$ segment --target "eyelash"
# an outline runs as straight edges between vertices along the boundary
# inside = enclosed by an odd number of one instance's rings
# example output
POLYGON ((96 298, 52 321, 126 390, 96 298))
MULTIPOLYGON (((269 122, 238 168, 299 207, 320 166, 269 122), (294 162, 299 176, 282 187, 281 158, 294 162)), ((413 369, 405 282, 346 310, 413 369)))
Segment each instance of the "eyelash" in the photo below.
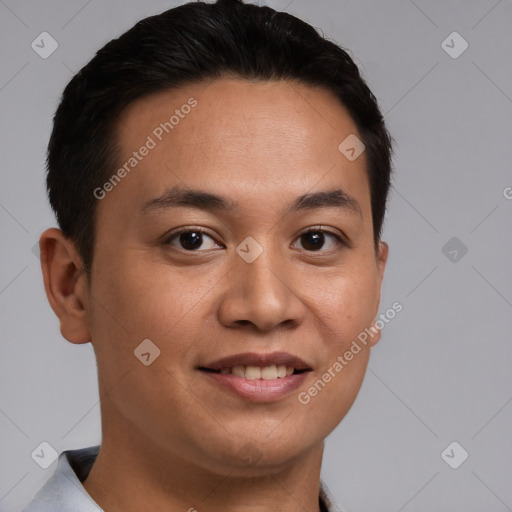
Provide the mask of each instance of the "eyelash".
MULTIPOLYGON (((298 235, 296 240, 310 233, 320 233, 332 236, 336 241, 337 245, 344 247, 349 247, 349 243, 340 235, 329 230, 325 229, 321 226, 313 226, 298 235)), ((173 233, 164 240, 164 245, 170 245, 170 243, 184 233, 197 232, 206 235, 219 244, 211 234, 206 229, 199 227, 187 227, 173 233)), ((191 250, 181 249, 181 251, 189 253, 202 252, 201 250, 191 250)), ((323 253, 320 249, 319 251, 306 251, 312 253, 323 253)), ((327 253, 332 251, 322 251, 327 253)))

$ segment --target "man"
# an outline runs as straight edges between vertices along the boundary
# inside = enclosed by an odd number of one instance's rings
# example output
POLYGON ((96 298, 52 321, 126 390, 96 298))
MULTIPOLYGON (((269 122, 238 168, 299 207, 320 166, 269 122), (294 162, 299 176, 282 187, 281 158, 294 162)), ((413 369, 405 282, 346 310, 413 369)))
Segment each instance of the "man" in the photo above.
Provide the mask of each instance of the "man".
POLYGON ((40 241, 42 267, 47 298, 59 319, 63 336, 71 343, 92 343, 97 360, 102 420, 102 446, 62 453, 55 474, 25 510, 38 511, 122 510, 295 511, 336 510, 320 478, 324 440, 348 412, 361 386, 371 349, 381 335, 375 324, 388 248, 380 239, 391 171, 391 141, 374 97, 346 52, 291 15, 233 0, 220 0, 216 4, 190 3, 141 21, 121 37, 108 43, 68 84, 56 114, 48 152, 48 193, 60 226, 43 232, 40 241))

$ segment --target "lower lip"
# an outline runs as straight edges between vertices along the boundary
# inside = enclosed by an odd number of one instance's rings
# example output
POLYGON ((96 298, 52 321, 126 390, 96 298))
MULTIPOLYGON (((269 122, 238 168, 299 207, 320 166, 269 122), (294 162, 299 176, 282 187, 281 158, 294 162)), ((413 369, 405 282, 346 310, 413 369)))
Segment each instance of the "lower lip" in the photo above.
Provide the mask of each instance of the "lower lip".
POLYGON ((271 380, 257 379, 247 379, 231 374, 225 374, 202 371, 200 372, 211 379, 220 386, 233 392, 243 399, 255 402, 271 402, 281 399, 297 389, 306 379, 309 372, 305 372, 271 380))

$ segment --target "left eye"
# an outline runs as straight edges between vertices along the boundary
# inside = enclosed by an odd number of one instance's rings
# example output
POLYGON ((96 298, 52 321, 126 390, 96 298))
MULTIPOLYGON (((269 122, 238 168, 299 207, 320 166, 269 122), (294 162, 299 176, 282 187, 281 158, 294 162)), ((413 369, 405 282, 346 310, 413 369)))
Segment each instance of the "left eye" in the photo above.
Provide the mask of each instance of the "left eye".
POLYGON ((333 249, 337 246, 342 245, 342 241, 339 235, 320 229, 312 229, 300 235, 298 239, 302 241, 303 248, 309 251, 318 251, 325 248, 326 241, 328 246, 327 250, 333 249))
POLYGON ((195 251, 199 249, 207 250, 217 248, 215 247, 220 247, 210 235, 199 229, 187 229, 174 234, 165 242, 169 245, 176 246, 173 242, 177 241, 180 245, 178 248, 188 251, 195 251), (206 243, 207 247, 203 247, 206 243), (209 240, 209 243, 205 242, 209 240))

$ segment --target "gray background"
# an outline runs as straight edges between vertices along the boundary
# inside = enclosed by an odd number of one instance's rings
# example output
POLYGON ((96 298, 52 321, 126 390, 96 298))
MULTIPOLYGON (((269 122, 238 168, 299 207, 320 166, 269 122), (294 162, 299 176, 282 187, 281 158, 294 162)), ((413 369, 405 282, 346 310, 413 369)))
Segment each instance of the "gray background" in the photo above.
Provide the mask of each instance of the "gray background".
MULTIPOLYGON (((382 107, 389 128, 396 140, 395 175, 384 239, 391 248, 381 307, 384 312, 395 300, 403 303, 403 311, 383 329, 383 337, 372 352, 368 372, 356 404, 327 442, 322 476, 339 504, 349 511, 512 511, 512 389, 511 385, 512 273, 510 269, 512 214, 512 160, 512 2, 508 0, 455 1, 397 0, 386 1, 276 0, 267 3, 301 17, 350 50, 382 107), (451 469, 440 454, 454 440, 470 454, 458 469, 451 469), (458 58, 452 58, 440 44, 455 30, 470 44, 458 58), (441 250, 452 237, 458 238, 454 246, 441 250), (462 243, 469 250, 462 258, 462 243)), ((1 159, 0 219, 2 244, 0 274, 1 339, 0 404, 1 453, 0 509, 7 512, 19 510, 55 470, 55 463, 44 471, 31 459, 31 452, 44 440, 60 451, 99 443, 100 431, 96 370, 91 345, 73 346, 61 338, 57 321, 44 296, 38 259, 32 250, 42 229, 55 224, 44 193, 44 158, 53 114, 63 87, 105 42, 125 31, 139 19, 178 4, 164 0, 130 1, 0 0, 0 29, 2 64, 0 71, 1 159), (48 59, 41 59, 30 44, 44 30, 57 39, 59 47, 48 59)), ((452 52, 461 49, 460 40, 447 40, 452 52)), ((459 448, 449 455, 457 462, 459 448)))

